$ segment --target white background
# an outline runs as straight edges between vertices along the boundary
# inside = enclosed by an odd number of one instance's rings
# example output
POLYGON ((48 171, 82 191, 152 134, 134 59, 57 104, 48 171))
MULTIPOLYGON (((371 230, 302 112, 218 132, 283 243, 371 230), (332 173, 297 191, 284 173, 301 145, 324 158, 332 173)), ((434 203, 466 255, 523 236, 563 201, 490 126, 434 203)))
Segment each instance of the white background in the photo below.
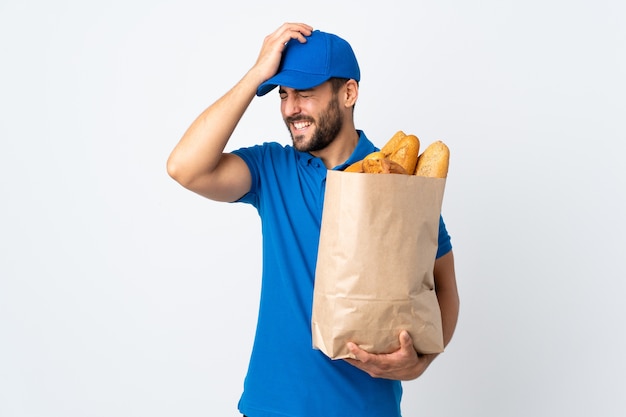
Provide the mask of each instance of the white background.
MULTIPOLYGON (((255 61, 264 37, 285 21, 302 21, 349 39, 359 58, 363 76, 355 122, 380 146, 398 130, 415 134, 426 144, 442 138, 453 153, 443 211, 454 244, 462 306, 457 332, 448 349, 420 379, 405 384, 404 416, 626 416, 625 253, 626 173, 624 158, 626 99, 626 7, 622 1, 386 1, 380 6, 348 1, 280 2, 171 0, 47 1, 0 0, 0 417, 235 416, 255 326, 260 270, 260 228, 256 212, 249 206, 214 203, 186 191, 167 176, 164 161, 195 116, 237 81, 255 61)), ((275 94, 256 99, 235 134, 228 149, 269 140, 289 143, 275 94)))

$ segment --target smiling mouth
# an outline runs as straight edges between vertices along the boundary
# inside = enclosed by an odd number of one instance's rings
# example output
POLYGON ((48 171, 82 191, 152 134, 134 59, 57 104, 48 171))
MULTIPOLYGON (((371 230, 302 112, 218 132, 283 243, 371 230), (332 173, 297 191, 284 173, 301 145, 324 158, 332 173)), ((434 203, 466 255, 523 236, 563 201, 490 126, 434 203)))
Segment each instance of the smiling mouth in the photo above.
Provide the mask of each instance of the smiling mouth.
POLYGON ((303 130, 312 125, 313 124, 309 121, 297 121, 292 123, 293 127, 297 130, 303 130))

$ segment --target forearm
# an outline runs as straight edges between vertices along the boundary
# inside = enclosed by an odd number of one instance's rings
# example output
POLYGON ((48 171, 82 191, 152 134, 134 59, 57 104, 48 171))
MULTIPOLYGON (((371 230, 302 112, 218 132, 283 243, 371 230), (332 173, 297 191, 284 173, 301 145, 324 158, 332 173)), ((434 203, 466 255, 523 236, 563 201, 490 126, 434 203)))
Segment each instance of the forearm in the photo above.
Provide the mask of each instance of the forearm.
POLYGON ((458 293, 449 289, 437 291, 437 296, 441 312, 442 322, 443 338, 444 346, 447 346, 451 339, 455 331, 459 313, 459 300, 458 293))
POLYGON ((252 69, 228 92, 205 110, 194 120, 170 155, 167 164, 168 173, 176 180, 183 184, 190 184, 198 177, 212 172, 218 165, 230 137, 255 95, 257 86, 263 81, 252 69))
POLYGON ((455 274, 453 253, 450 252, 437 260, 435 264, 435 289, 441 313, 443 337, 444 346, 448 345, 455 331, 458 319, 460 306, 460 301, 456 281, 456 274, 455 274))

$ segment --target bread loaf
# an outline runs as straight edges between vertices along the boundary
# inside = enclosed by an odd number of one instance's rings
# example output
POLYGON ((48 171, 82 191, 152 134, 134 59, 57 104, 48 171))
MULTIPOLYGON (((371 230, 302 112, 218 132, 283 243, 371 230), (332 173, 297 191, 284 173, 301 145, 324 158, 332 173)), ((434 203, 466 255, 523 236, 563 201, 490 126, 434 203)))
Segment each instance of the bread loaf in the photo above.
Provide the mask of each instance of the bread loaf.
POLYGON ((419 139, 414 135, 406 135, 398 142, 392 153, 388 157, 391 161, 397 163, 403 167, 405 172, 412 173, 415 171, 419 153, 420 143, 419 139))
POLYGON ((392 173, 407 174, 407 172, 401 165, 396 162, 392 161, 388 158, 385 155, 382 151, 377 151, 371 153, 364 158, 362 162, 362 168, 364 173, 373 173, 377 174, 382 173, 392 173))
POLYGON ((381 151, 385 156, 388 156, 392 154, 397 148, 401 140, 407 136, 404 132, 400 130, 395 133, 382 148, 381 151))
POLYGON ((363 167, 362 160, 361 160, 352 164, 346 168, 345 167, 344 172, 350 172, 359 173, 363 173, 363 167))
POLYGON ((419 157, 417 163, 414 175, 438 178, 446 178, 448 173, 450 152, 448 147, 441 141, 436 141, 429 145, 419 157))
POLYGON ((346 168, 344 172, 367 173, 390 173, 425 176, 426 177, 443 178, 447 177, 450 153, 448 147, 441 141, 437 141, 429 145, 420 156, 420 140, 414 135, 408 135, 401 131, 397 131, 380 151, 376 151, 369 154, 362 160, 354 163, 346 168))

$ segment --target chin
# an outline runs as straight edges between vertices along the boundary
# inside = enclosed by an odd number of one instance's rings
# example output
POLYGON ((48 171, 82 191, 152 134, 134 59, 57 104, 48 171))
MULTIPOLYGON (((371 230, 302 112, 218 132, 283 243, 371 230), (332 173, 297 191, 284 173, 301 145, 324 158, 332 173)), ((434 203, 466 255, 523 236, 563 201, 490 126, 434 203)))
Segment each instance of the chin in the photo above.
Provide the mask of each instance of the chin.
POLYGON ((308 145, 300 141, 293 141, 293 147, 297 150, 301 152, 307 152, 308 150, 308 146, 305 145, 308 145))
POLYGON ((307 148, 311 139, 302 134, 292 134, 292 139, 293 145, 297 150, 301 150, 303 148, 307 148))

